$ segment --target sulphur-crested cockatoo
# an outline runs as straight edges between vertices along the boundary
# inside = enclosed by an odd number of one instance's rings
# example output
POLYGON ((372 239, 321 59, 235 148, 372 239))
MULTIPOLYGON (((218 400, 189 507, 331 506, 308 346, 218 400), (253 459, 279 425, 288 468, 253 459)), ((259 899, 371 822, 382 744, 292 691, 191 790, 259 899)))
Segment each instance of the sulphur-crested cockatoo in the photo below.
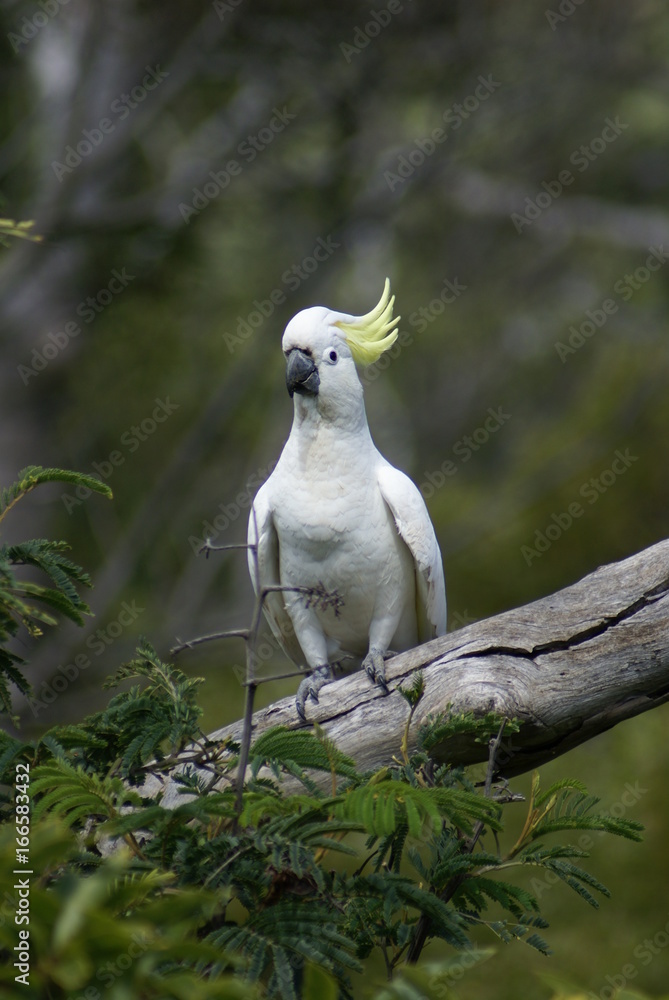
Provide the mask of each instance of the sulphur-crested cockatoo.
POLYGON ((318 306, 302 310, 289 322, 283 335, 287 388, 295 403, 291 433, 275 468, 254 499, 249 521, 249 567, 255 589, 264 592, 263 609, 273 632, 286 654, 297 664, 311 670, 299 685, 296 703, 298 713, 304 720, 306 698, 318 701, 318 691, 333 677, 332 666, 340 663, 347 670, 361 665, 386 694, 384 655, 408 649, 446 631, 446 599, 442 561, 437 539, 422 497, 414 483, 380 454, 370 436, 357 366, 375 362, 396 341, 399 318, 392 320, 393 299, 387 279, 380 303, 368 314, 359 318, 318 306))

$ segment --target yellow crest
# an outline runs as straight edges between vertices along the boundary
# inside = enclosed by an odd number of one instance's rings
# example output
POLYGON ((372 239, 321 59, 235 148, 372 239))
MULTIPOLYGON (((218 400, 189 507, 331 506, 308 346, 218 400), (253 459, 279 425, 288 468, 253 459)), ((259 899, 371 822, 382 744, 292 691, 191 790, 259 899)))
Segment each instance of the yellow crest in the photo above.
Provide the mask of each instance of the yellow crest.
POLYGON ((401 317, 392 318, 392 314, 395 297, 390 295, 390 281, 386 278, 383 294, 377 306, 366 315, 353 318, 352 322, 338 321, 333 324, 342 330, 355 362, 362 365, 373 364, 384 352, 390 348, 397 338, 399 332, 395 329, 401 317))

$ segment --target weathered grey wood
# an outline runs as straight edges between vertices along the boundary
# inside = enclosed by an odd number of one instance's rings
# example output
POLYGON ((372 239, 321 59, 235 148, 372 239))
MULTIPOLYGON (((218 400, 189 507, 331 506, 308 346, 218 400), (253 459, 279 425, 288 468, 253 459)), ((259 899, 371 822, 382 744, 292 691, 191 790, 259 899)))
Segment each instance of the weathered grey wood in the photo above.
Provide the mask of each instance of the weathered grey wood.
MULTIPOLYGON (((427 716, 452 709, 480 714, 490 710, 520 720, 521 731, 504 741, 498 757, 499 773, 510 777, 556 757, 618 723, 669 700, 669 540, 665 540, 623 561, 601 567, 577 583, 547 597, 464 628, 388 660, 385 668, 392 694, 385 698, 363 673, 351 674, 323 688, 318 705, 308 704, 308 718, 319 722, 340 749, 354 758, 361 769, 376 769, 397 756, 408 712, 406 701, 394 689, 421 668, 426 689, 412 722, 409 746, 415 745, 416 731, 427 716)), ((487 760, 487 747, 464 737, 433 749, 436 760, 470 764, 487 760)), ((254 737, 274 725, 299 725, 293 695, 254 714, 254 737)), ((241 721, 212 733, 212 739, 241 738, 241 721)))

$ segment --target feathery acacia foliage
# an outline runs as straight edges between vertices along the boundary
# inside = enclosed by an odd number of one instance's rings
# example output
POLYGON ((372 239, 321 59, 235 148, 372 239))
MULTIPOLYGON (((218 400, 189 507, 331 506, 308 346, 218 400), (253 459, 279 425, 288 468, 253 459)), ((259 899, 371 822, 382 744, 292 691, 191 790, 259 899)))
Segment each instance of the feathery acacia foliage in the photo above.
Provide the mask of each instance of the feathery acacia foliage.
MULTIPOLYGON (((6 646, 23 626, 32 637, 40 636, 43 625, 54 626, 57 622, 54 613, 70 619, 78 625, 84 625, 84 616, 92 613, 77 591, 77 585, 92 586, 89 576, 63 554, 69 547, 66 542, 34 539, 15 545, 0 545, 0 712, 11 713, 10 683, 14 684, 20 692, 27 695, 32 690, 22 671, 23 658, 6 646), (54 586, 46 586, 30 581, 17 579, 14 567, 31 566, 40 570, 54 586)), ((29 466, 20 473, 17 481, 9 487, 0 490, 0 522, 23 497, 43 483, 64 482, 87 488, 111 499, 111 489, 95 477, 67 470, 29 466)))
MULTIPOLYGON (((586 853, 571 847, 544 843, 555 832, 588 829, 639 839, 640 825, 596 813, 596 802, 575 780, 559 781, 543 792, 535 777, 526 822, 517 842, 505 854, 495 847, 503 826, 503 794, 475 787, 462 768, 433 767, 424 749, 373 774, 361 774, 321 733, 277 728, 262 735, 251 748, 251 760, 239 815, 234 777, 240 747, 212 745, 200 731, 195 696, 199 686, 143 644, 136 658, 118 670, 110 683, 130 678, 142 682, 112 699, 109 706, 75 726, 55 727, 34 745, 3 739, 4 781, 18 759, 30 765, 34 822, 62 831, 63 857, 39 876, 50 905, 72 890, 72 875, 95 886, 110 885, 110 871, 120 864, 141 899, 129 904, 119 924, 142 919, 160 899, 163 926, 170 911, 202 897, 192 911, 181 952, 175 959, 176 942, 143 964, 168 979, 178 968, 212 996, 309 997, 310 983, 336 984, 337 997, 352 997, 364 962, 378 952, 392 981, 417 990, 422 967, 406 966, 421 926, 426 938, 467 955, 467 967, 484 954, 474 952, 470 932, 481 924, 504 943, 518 940, 546 954, 545 924, 535 895, 508 880, 511 869, 530 866, 552 872, 592 906, 607 889, 579 865, 586 853), (183 801, 173 808, 163 806, 160 792, 146 790, 142 781, 171 772, 181 751, 183 801), (283 786, 287 777, 300 780, 302 791, 288 792, 283 786), (332 777, 326 792, 314 779, 318 772, 332 777), (78 837, 68 841, 66 827, 78 837)), ((475 720, 453 717, 453 732, 479 735, 499 729, 500 719, 475 720)), ((449 986, 448 966, 443 964, 439 981, 449 986)), ((99 890, 109 907, 113 897, 99 890)), ((442 737, 448 721, 439 719, 442 737)), ((48 947, 43 965, 50 968, 48 947)))

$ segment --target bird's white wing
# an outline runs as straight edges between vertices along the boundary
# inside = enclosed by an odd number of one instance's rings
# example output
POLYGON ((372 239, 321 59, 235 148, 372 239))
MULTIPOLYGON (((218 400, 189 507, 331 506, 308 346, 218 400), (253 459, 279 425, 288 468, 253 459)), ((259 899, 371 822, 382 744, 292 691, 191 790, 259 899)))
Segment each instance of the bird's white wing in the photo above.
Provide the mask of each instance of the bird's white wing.
POLYGON ((398 532, 413 556, 416 575, 416 598, 419 641, 423 642, 445 633, 447 624, 446 597, 442 558, 432 523, 423 499, 416 485, 403 473, 389 464, 383 464, 378 471, 378 483, 383 497, 393 515, 398 532))
MULTIPOLYGON (((256 594, 267 586, 280 585, 279 548, 278 538, 274 524, 269 496, 268 480, 259 491, 254 500, 250 513, 248 528, 248 545, 256 547, 248 549, 249 572, 256 594)), ((287 656, 295 663, 303 666, 306 662, 302 649, 295 635, 291 619, 286 610, 283 594, 279 592, 271 592, 265 595, 263 610, 274 635, 287 656)))

